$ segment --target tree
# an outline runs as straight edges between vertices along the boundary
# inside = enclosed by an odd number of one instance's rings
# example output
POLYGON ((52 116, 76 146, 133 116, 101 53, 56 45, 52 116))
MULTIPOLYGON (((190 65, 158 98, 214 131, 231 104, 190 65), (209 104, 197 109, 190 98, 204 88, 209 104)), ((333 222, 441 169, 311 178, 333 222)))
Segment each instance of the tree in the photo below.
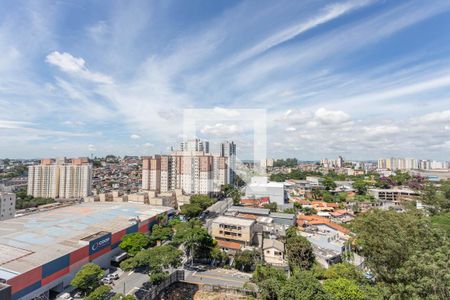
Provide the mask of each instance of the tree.
POLYGON ((286 231, 286 239, 290 239, 289 238, 297 236, 297 227, 294 225, 290 226, 286 231))
POLYGON ((119 293, 115 294, 112 298, 111 296, 110 300, 136 300, 136 297, 135 296, 131 294, 127 295, 125 295, 121 293, 119 293))
POLYGON ((168 227, 157 224, 152 227, 152 232, 150 236, 150 240, 154 242, 166 241, 167 240, 171 237, 173 233, 171 227, 168 227))
POLYGON ((270 209, 271 212, 276 212, 277 210, 277 203, 275 202, 271 202, 273 203, 267 203, 263 204, 263 207, 267 209, 270 209))
POLYGON ((450 299, 450 248, 447 246, 435 249, 423 251, 418 251, 409 258, 398 271, 396 277, 398 284, 391 286, 392 293, 396 296, 401 299, 409 298, 414 299, 450 299))
POLYGON ((181 263, 182 251, 175 248, 175 247, 168 245, 164 245, 162 246, 158 246, 138 252, 135 256, 128 259, 121 263, 120 267, 127 270, 139 267, 146 267, 152 270, 161 270, 164 268, 174 267, 178 267, 181 263))
POLYGON ((112 288, 110 286, 106 285, 102 285, 93 290, 86 298, 85 296, 85 300, 104 300, 106 297, 110 292, 112 288))
POLYGON ((356 243, 359 250, 366 258, 366 263, 371 270, 382 280, 389 283, 395 281, 395 273, 402 264, 417 250, 433 249, 435 247, 442 245, 441 236, 431 229, 432 227, 428 219, 419 213, 413 212, 408 212, 399 214, 394 211, 386 211, 375 209, 354 219, 352 225, 353 231, 357 234, 356 243))
POLYGON ((315 258, 312 247, 309 241, 305 237, 301 236, 295 236, 287 239, 286 248, 287 259, 291 270, 296 269, 294 268, 299 268, 303 270, 307 270, 311 268, 314 262, 315 258))
POLYGON ((149 237, 146 235, 140 232, 135 232, 137 233, 133 233, 125 235, 119 245, 119 247, 123 250, 128 253, 129 256, 133 256, 140 251, 145 248, 148 247, 151 241, 149 237))
POLYGON ((333 279, 344 278, 346 279, 355 281, 359 283, 363 283, 367 281, 364 276, 361 270, 355 266, 349 263, 345 262, 341 263, 338 263, 331 266, 327 269, 324 272, 323 276, 327 279, 333 279))
POLYGON ((84 295, 88 294, 95 289, 100 285, 100 280, 104 277, 104 272, 97 264, 90 263, 83 266, 77 273, 71 282, 71 285, 79 289, 84 295))
POLYGON ((190 198, 190 203, 198 205, 203 210, 207 209, 210 206, 215 203, 215 201, 206 195, 192 195, 190 198))
POLYGON ((296 271, 294 275, 289 278, 284 286, 280 289, 278 299, 295 300, 313 299, 316 300, 330 300, 332 299, 326 292, 319 281, 315 278, 311 272, 305 271, 296 271))
POLYGON ((354 180, 353 187, 356 191, 358 195, 362 195, 366 194, 368 185, 364 180, 360 179, 359 179, 355 181, 354 180))
POLYGON ((251 271, 255 268, 257 261, 259 257, 255 251, 245 250, 243 251, 239 251, 235 254, 234 261, 234 268, 242 271, 247 272, 251 271))
POLYGON ((367 298, 364 293, 355 281, 350 280, 345 278, 338 278, 334 279, 330 279, 325 281, 322 288, 332 296, 334 300, 363 300, 367 298))
POLYGON ((149 280, 153 285, 157 285, 159 284, 169 277, 169 275, 167 272, 161 271, 154 271, 156 272, 151 272, 149 276, 149 280))
POLYGON ((199 205, 190 203, 192 204, 185 204, 180 207, 181 214, 182 214, 188 218, 189 219, 197 217, 201 214, 203 210, 199 205))
POLYGON ((322 182, 323 185, 326 190, 329 191, 336 189, 337 186, 333 179, 329 177, 325 177, 323 181, 322 182))
POLYGON ((286 274, 283 269, 276 269, 270 266, 265 266, 260 264, 257 265, 252 277, 252 281, 256 283, 258 287, 259 292, 258 293, 261 299, 268 300, 278 300, 278 294, 285 283, 287 279, 286 274))

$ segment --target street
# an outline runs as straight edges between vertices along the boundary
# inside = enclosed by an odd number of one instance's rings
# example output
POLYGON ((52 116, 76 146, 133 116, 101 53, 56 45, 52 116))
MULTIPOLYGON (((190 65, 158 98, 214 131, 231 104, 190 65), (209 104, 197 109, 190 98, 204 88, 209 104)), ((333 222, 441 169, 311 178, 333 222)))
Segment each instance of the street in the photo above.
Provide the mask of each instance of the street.
POLYGON ((135 290, 143 286, 143 284, 149 280, 149 277, 147 273, 142 273, 131 271, 128 272, 118 271, 120 277, 118 280, 114 281, 114 285, 112 285, 113 291, 117 293, 130 294, 135 290))

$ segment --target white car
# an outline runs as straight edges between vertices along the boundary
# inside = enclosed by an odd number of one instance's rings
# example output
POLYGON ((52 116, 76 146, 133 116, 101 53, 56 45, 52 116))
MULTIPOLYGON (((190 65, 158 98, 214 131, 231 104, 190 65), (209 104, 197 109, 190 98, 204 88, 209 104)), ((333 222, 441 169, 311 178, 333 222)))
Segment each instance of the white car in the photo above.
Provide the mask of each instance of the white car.
POLYGON ((116 273, 111 273, 113 274, 109 274, 105 277, 107 278, 111 278, 109 279, 115 280, 119 279, 119 275, 116 273))
POLYGON ((104 277, 106 278, 101 279, 101 282, 104 284, 111 284, 113 281, 114 280, 108 277, 104 277))

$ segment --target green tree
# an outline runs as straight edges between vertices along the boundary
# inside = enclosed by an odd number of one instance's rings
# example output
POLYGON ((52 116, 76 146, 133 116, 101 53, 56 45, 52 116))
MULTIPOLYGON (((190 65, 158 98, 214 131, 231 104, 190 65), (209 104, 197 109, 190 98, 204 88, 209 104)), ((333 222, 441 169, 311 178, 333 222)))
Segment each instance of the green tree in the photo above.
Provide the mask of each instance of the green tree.
POLYGON ((301 236, 295 236, 287 239, 286 248, 287 260, 291 269, 299 268, 303 270, 307 270, 311 268, 314 262, 315 258, 312 247, 309 241, 305 237, 301 236))
POLYGON ((296 271, 294 275, 289 278, 284 286, 280 290, 278 299, 283 300, 302 300, 306 299, 323 300, 330 300, 332 299, 326 292, 319 281, 313 276, 312 272, 306 271, 296 271))
POLYGON ((128 294, 130 295, 125 295, 121 293, 118 293, 116 294, 112 297, 109 299, 114 300, 136 300, 136 297, 134 295, 128 294))
POLYGON ((90 263, 83 266, 77 273, 71 282, 71 285, 79 289, 85 296, 95 289, 100 285, 100 280, 104 277, 104 272, 97 264, 90 263))
POLYGON ((297 227, 294 225, 290 226, 286 231, 286 239, 290 239, 289 238, 297 236, 297 227))
POLYGON ((330 279, 325 281, 322 288, 332 296, 334 300, 363 300, 367 298, 364 293, 355 281, 350 280, 345 278, 338 278, 334 279, 330 279))
POLYGON ((159 284, 169 277, 169 275, 167 272, 158 270, 158 271, 151 272, 149 276, 149 280, 153 285, 157 285, 159 284))
POLYGON ((140 232, 135 232, 137 233, 133 233, 125 235, 119 245, 119 247, 123 250, 128 253, 129 256, 133 256, 140 251, 145 248, 148 247, 151 241, 149 237, 146 235, 140 232))
POLYGON ((180 207, 181 214, 185 216, 189 219, 197 217, 202 213, 203 209, 197 204, 190 203, 192 204, 185 204, 180 207))
POLYGON ((281 269, 277 269, 273 267, 264 265, 258 264, 254 272, 253 271, 252 281, 256 283, 259 291, 258 294, 261 299, 268 300, 277 300, 279 292, 284 285, 287 279, 286 273, 281 269))
POLYGON ((364 180, 360 179, 359 179, 355 181, 354 180, 353 187, 356 191, 358 195, 365 195, 367 193, 368 185, 364 180))
POLYGON ((345 262, 342 263, 338 263, 331 266, 327 269, 325 271, 323 275, 325 279, 334 279, 343 278, 361 283, 367 282, 364 276, 362 271, 357 267, 349 263, 345 262))
POLYGON ((276 212, 277 210, 277 203, 273 202, 271 203, 267 203, 263 204, 263 207, 267 209, 270 209, 271 212, 276 212))
POLYGON ((125 261, 121 263, 121 268, 128 270, 133 268, 142 267, 146 267, 152 270, 161 270, 165 268, 174 267, 178 267, 181 263, 182 251, 175 248, 175 247, 168 245, 161 246, 157 246, 150 249, 143 250, 137 253, 134 257, 130 258, 125 261))
POLYGON ((337 186, 333 179, 329 177, 325 177, 322 183, 324 187, 327 191, 331 191, 335 189, 336 189, 337 186))
POLYGON ((104 300, 109 293, 110 293, 112 288, 109 286, 105 285, 101 285, 94 290, 86 297, 85 296, 85 300, 104 300))
POLYGON ((206 195, 192 195, 190 198, 190 203, 198 205, 203 210, 207 209, 210 206, 215 203, 215 201, 206 195))
POLYGON ((242 271, 247 272, 251 271, 255 268, 257 261, 258 263, 259 258, 258 254, 254 251, 246 250, 242 251, 238 251, 235 255, 234 260, 234 268, 239 270, 242 271))
POLYGON ((448 250, 450 246, 446 235, 432 226, 429 218, 416 211, 411 211, 403 213, 392 211, 373 210, 365 214, 358 216, 353 222, 352 227, 357 236, 355 243, 358 250, 366 259, 366 265, 374 274, 377 281, 384 285, 393 299, 409 299, 420 298, 424 295, 429 295, 428 299, 448 299, 441 296, 448 294, 448 277, 444 277, 448 272, 448 250), (447 280, 447 284, 443 283, 447 280))
POLYGON ((396 278, 397 284, 391 285, 392 294, 400 299, 450 299, 450 249, 448 245, 435 249, 431 249, 424 251, 416 251, 402 266, 396 273, 396 278))
POLYGON ((150 240, 154 242, 157 242, 169 240, 173 233, 171 227, 164 226, 157 224, 152 227, 152 232, 150 236, 150 240))

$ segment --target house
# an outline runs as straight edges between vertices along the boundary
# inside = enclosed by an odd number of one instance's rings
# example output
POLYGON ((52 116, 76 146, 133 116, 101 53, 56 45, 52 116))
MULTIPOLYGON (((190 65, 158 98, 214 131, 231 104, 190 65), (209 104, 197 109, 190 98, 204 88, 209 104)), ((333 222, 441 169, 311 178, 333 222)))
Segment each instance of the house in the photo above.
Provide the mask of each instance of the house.
POLYGON ((354 214, 344 209, 340 209, 330 213, 331 218, 332 220, 337 222, 338 223, 345 223, 350 221, 354 219, 354 214))
POLYGON ((271 211, 270 216, 273 220, 274 223, 277 224, 289 226, 295 225, 296 221, 296 215, 294 214, 282 213, 278 213, 272 212, 271 211))
POLYGON ((277 266, 286 266, 285 254, 285 250, 284 243, 278 240, 272 239, 264 239, 263 244, 262 251, 263 249, 263 258, 266 263, 277 266))
POLYGON ((350 230, 336 223, 325 217, 315 216, 299 215, 297 218, 297 223, 300 228, 304 230, 306 229, 310 229, 321 232, 329 232, 338 234, 342 236, 347 236, 350 232, 350 230))
POLYGON ((334 210, 339 208, 339 204, 337 203, 330 203, 322 201, 312 201, 311 203, 312 207, 318 211, 334 211, 334 210))

